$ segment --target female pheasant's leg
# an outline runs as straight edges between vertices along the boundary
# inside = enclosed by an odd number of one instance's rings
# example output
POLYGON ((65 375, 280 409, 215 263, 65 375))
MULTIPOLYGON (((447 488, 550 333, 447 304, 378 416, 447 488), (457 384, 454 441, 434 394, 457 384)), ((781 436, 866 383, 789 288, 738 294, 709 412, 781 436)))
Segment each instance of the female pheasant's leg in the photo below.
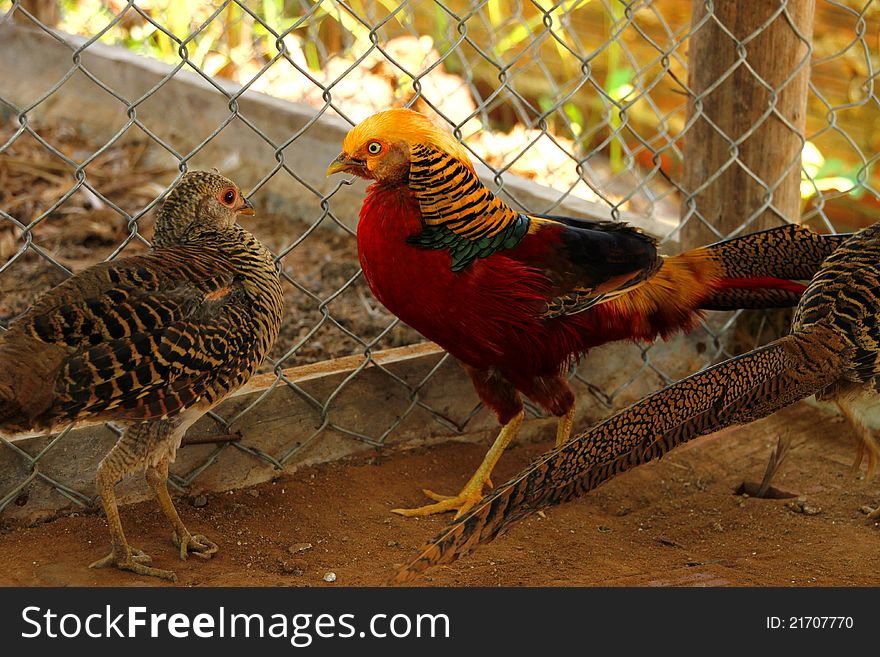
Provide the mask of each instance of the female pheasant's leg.
POLYGON ((167 486, 168 470, 169 465, 167 457, 154 467, 147 467, 146 472, 146 479, 154 493, 164 514, 173 527, 172 541, 180 551, 180 559, 185 561, 189 553, 204 559, 210 559, 212 555, 218 551, 218 546, 212 541, 200 534, 192 535, 184 525, 177 512, 169 493, 167 486))
POLYGON ((127 432, 100 464, 97 471, 96 484, 106 516, 111 537, 112 551, 105 557, 90 564, 90 568, 114 567, 141 575, 157 577, 173 581, 178 579, 173 571, 150 567, 144 564, 150 563, 151 558, 140 550, 134 549, 128 544, 123 531, 113 487, 131 468, 133 459, 131 454, 124 446, 129 433, 127 432))
MULTIPOLYGON (((850 471, 857 472, 866 452, 868 460, 865 482, 872 480, 880 449, 877 439, 874 433, 866 424, 856 402, 861 391, 855 394, 847 394, 848 391, 844 391, 837 395, 834 401, 839 409, 858 436, 858 442, 856 458, 850 471)), ((880 518, 880 507, 867 514, 867 520, 872 523, 880 518)))
POLYGON ((524 416, 522 409, 516 416, 503 426, 499 434, 479 467, 460 493, 455 496, 448 496, 440 495, 428 490, 422 491, 430 498, 436 500, 436 503, 412 509, 393 509, 392 512, 409 517, 430 515, 453 510, 457 511, 456 518, 461 516, 482 499, 484 486, 489 480, 492 471, 503 452, 517 432, 524 416))
POLYGON ((857 455, 852 467, 853 472, 857 472, 866 452, 868 459, 866 481, 872 479, 880 451, 880 446, 874 433, 865 423, 863 416, 854 400, 845 394, 840 394, 834 401, 848 423, 858 436, 857 455))

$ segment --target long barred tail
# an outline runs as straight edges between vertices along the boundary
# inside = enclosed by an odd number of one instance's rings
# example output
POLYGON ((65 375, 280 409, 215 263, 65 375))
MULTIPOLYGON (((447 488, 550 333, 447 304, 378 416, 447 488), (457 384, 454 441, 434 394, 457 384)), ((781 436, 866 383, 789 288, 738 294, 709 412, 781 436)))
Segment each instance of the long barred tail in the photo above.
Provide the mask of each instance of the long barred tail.
POLYGON ((657 458, 684 442, 731 425, 744 423, 763 417, 820 389, 838 376, 842 361, 840 342, 830 331, 815 329, 807 333, 794 334, 698 373, 665 388, 609 418, 595 427, 539 458, 518 475, 492 492, 467 514, 440 532, 416 558, 397 572, 394 583, 410 581, 427 569, 451 562, 475 549, 478 545, 492 540, 511 524, 545 507, 565 502, 590 491, 617 474, 657 458))
POLYGON ((798 225, 790 224, 780 227, 762 231, 723 241, 687 252, 683 255, 703 253, 718 264, 721 280, 717 290, 699 305, 706 310, 730 310, 742 308, 766 308, 795 306, 806 287, 797 281, 809 281, 827 257, 852 234, 820 234, 798 225))

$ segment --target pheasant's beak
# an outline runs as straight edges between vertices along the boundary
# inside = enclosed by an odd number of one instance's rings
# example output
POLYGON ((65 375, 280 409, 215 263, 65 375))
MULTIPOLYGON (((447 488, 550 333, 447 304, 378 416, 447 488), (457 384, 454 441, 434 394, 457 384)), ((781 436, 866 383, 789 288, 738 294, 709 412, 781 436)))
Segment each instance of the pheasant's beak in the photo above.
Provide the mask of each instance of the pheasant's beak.
POLYGON ((254 207, 250 201, 242 196, 242 205, 238 208, 237 213, 241 215, 252 216, 256 213, 254 207))
POLYGON ((342 172, 349 172, 356 173, 363 170, 365 162, 351 157, 347 153, 343 152, 327 167, 326 176, 342 172))

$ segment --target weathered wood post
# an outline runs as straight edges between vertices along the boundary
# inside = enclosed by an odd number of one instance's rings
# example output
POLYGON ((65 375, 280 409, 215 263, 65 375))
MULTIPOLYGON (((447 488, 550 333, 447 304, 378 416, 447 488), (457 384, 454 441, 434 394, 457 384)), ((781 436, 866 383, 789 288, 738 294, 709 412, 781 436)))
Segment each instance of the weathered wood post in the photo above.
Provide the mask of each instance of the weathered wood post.
POLYGON ((682 230, 682 247, 688 248, 724 238, 748 221, 744 233, 800 220, 800 156, 802 148, 810 67, 808 43, 812 41, 815 0, 752 1, 748 0, 693 0, 692 33, 688 47, 690 96, 688 107, 688 129, 684 135, 684 156, 682 220, 686 222, 682 230), (709 229, 700 218, 717 230, 709 229))

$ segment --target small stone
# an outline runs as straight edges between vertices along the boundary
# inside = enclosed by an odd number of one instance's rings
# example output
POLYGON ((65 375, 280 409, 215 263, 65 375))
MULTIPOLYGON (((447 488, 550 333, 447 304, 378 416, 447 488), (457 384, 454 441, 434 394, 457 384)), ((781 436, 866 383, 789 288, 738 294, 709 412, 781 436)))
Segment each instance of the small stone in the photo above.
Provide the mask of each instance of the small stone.
POLYGON ((804 504, 802 508, 802 513, 809 516, 821 514, 822 510, 820 507, 813 506, 808 504, 804 504))
POLYGON ((302 576, 304 573, 304 569, 301 564, 295 562, 291 562, 283 561, 281 564, 281 572, 287 575, 298 576, 302 576))
POLYGON ((258 498, 260 495, 259 491, 256 489, 249 489, 247 492, 248 495, 254 498, 258 498))
POLYGON ((386 545, 389 547, 396 547, 400 544, 398 542, 393 540, 389 540, 386 545))
POLYGON ((201 508, 206 506, 208 502, 206 495, 200 494, 191 499, 191 505, 197 508, 201 508))
POLYGON ((295 554, 307 551, 314 546, 310 543, 296 543, 288 547, 288 552, 291 554, 295 554))
POLYGON ((323 580, 326 582, 331 583, 336 581, 337 577, 335 573, 331 571, 332 572, 328 572, 323 576, 323 580))
POLYGON ((605 525, 599 525, 597 528, 599 532, 606 533, 612 532, 612 528, 609 527, 605 525))

